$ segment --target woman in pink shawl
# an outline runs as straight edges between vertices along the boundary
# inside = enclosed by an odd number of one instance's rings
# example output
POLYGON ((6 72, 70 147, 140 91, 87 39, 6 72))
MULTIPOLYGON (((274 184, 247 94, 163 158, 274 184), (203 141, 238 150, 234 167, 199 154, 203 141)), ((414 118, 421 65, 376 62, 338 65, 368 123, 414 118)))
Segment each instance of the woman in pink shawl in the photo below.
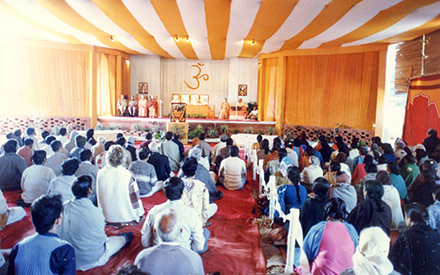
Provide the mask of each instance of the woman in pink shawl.
POLYGON ((331 198, 327 203, 325 207, 325 212, 324 216, 325 220, 315 225, 310 229, 305 238, 303 249, 311 265, 311 274, 317 274, 336 275, 349 268, 353 267, 352 257, 358 244, 358 234, 355 228, 350 224, 343 221, 347 216, 345 202, 338 198, 331 198))

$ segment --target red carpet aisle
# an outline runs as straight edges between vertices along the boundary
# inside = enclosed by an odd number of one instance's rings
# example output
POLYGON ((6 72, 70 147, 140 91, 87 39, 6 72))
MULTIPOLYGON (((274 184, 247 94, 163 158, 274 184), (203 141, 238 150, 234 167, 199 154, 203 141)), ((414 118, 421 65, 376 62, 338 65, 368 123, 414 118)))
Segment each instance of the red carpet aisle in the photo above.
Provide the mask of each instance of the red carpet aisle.
MULTIPOLYGON (((206 273, 218 271, 222 274, 266 274, 265 261, 262 251, 257 223, 252 218, 252 210, 255 200, 251 197, 252 185, 248 183, 242 191, 229 191, 221 188, 224 194, 223 198, 217 202, 219 209, 215 216, 210 220, 212 225, 207 227, 210 231, 209 249, 202 257, 206 273)), ((132 263, 137 255, 143 248, 141 244, 141 232, 142 222, 139 226, 128 226, 118 230, 112 227, 106 227, 107 235, 114 235, 118 233, 132 231, 134 235, 134 239, 130 246, 111 258, 105 266, 96 268, 85 272, 76 272, 80 274, 114 274, 118 268, 127 262, 132 263)), ((29 209, 26 209, 28 215, 21 221, 11 225, 0 232, 1 248, 11 248, 24 237, 34 234, 33 227, 30 218, 29 209)), ((146 212, 155 205, 164 202, 166 199, 162 191, 151 197, 142 199, 146 212)), ((17 191, 8 191, 4 193, 9 206, 15 206, 19 195, 17 191)))

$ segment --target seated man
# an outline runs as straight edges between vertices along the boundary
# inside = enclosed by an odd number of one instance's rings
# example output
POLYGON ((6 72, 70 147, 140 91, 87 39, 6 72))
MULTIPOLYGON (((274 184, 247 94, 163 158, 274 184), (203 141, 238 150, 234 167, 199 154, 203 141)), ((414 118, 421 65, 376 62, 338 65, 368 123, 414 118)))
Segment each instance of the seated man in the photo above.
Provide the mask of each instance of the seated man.
POLYGON ((76 158, 79 162, 80 158, 79 154, 84 147, 87 141, 86 137, 85 137, 81 135, 77 135, 75 138, 75 145, 77 146, 70 150, 69 157, 76 158))
POLYGON ((163 181, 158 181, 155 170, 153 165, 151 165, 148 161, 150 154, 149 148, 143 148, 138 152, 139 160, 135 161, 130 164, 129 170, 135 174, 135 177, 139 187, 140 195, 144 197, 148 197, 152 195, 163 188, 163 181))
POLYGON ((160 242, 158 245, 142 250, 136 257, 134 263, 140 270, 148 273, 149 274, 168 274, 172 275, 183 274, 204 274, 204 270, 201 258, 196 252, 184 247, 180 244, 178 242, 179 237, 183 234, 183 227, 177 213, 171 209, 165 209, 156 216, 154 223, 154 228, 157 233, 160 242))
POLYGON ((61 223, 56 229, 60 238, 70 243, 74 247, 76 259, 76 269, 84 271, 95 267, 104 265, 110 257, 124 247, 128 246, 133 236, 132 232, 119 234, 116 236, 107 237, 105 233, 105 220, 100 208, 95 207, 88 197, 92 190, 92 177, 84 175, 75 180, 72 186, 72 191, 76 199, 69 201, 64 205, 63 216, 61 223))
POLYGON ((258 110, 256 105, 255 107, 254 105, 253 110, 246 114, 246 118, 252 120, 258 120, 258 110))
POLYGON ((56 137, 52 135, 47 135, 44 141, 44 143, 41 147, 40 150, 44 150, 46 153, 47 158, 51 156, 54 152, 51 147, 51 142, 56 141, 56 137))
POLYGON ((24 141, 24 145, 20 148, 18 149, 17 154, 22 157, 25 161, 28 167, 32 165, 33 165, 32 159, 33 149, 32 151, 33 144, 33 140, 29 138, 26 138, 24 141))
POLYGON ((31 209, 31 216, 32 222, 37 233, 22 240, 12 249, 9 260, 9 274, 27 275, 30 274, 76 274, 75 263, 75 255, 73 247, 67 242, 60 239, 56 234, 56 227, 60 224, 62 219, 61 214, 63 207, 60 195, 51 196, 51 195, 37 198, 32 204, 31 209))
POLYGON ((157 143, 155 142, 151 142, 148 146, 149 150, 151 151, 151 155, 149 158, 148 163, 149 163, 154 166, 155 170, 158 180, 163 181, 164 181, 170 177, 171 171, 169 164, 168 157, 164 156, 159 153, 159 147, 157 143))
POLYGON ((97 185, 96 195, 97 193, 98 206, 102 208, 106 222, 117 226, 131 224, 138 224, 143 216, 144 212, 142 201, 140 199, 138 186, 134 177, 131 172, 126 169, 122 166, 124 159, 124 149, 119 145, 112 145, 107 153, 107 165, 97 173, 97 185))
POLYGON ((1 230, 8 225, 16 222, 22 219, 26 216, 26 214, 25 210, 21 207, 12 207, 8 208, 7 202, 1 191, 0 192, 0 230, 1 230))
POLYGON ((9 190, 19 190, 21 178, 23 173, 27 167, 25 160, 17 154, 15 153, 17 148, 17 140, 9 140, 3 145, 4 153, 0 155, 0 188, 2 191, 9 190))
POLYGON ((167 156, 169 161, 169 165, 171 169, 171 171, 176 172, 180 169, 180 154, 179 147, 176 143, 172 141, 173 136, 173 132, 167 132, 165 136, 166 140, 162 143, 161 148, 161 153, 166 156, 167 156))
POLYGON ((34 165, 29 167, 25 170, 21 179, 21 188, 24 192, 21 194, 22 200, 17 202, 18 205, 23 205, 28 206, 36 199, 42 195, 46 195, 48 188, 49 184, 56 176, 52 169, 42 166, 46 158, 46 152, 42 150, 36 150, 33 154, 33 159, 34 165))
POLYGON ((59 135, 57 136, 57 140, 59 140, 62 144, 64 146, 70 141, 68 137, 66 136, 67 132, 67 129, 65 127, 61 127, 59 130, 59 135))
POLYGON ((96 158, 99 154, 100 154, 105 151, 104 146, 105 142, 105 138, 101 136, 102 137, 98 137, 98 141, 97 144, 93 145, 91 149, 92 153, 92 159, 94 163, 96 158))
POLYGON ((80 158, 81 162, 76 172, 75 171, 75 176, 78 177, 85 175, 91 176, 92 180, 93 186, 92 190, 94 195, 96 188, 96 181, 97 173, 99 172, 99 168, 91 163, 92 158, 92 154, 91 150, 87 149, 83 149, 80 153, 80 158))
POLYGON ((74 174, 77 170, 79 166, 79 161, 74 158, 70 158, 62 162, 61 169, 62 175, 52 180, 49 184, 48 190, 48 194, 61 194, 63 203, 74 198, 73 194, 71 190, 73 183, 76 178, 74 174))
POLYGON ((122 165, 124 168, 128 168, 132 161, 132 156, 130 152, 130 151, 125 148, 126 143, 126 139, 122 135, 116 139, 116 144, 120 145, 122 147, 123 151, 124 157, 122 165))
POLYGON ((53 154, 49 157, 44 165, 47 167, 51 168, 54 172, 56 176, 60 176, 61 174, 61 166, 62 162, 68 158, 63 152, 63 147, 61 142, 57 140, 54 140, 50 145, 53 152, 53 154))
POLYGON ((106 166, 106 154, 110 147, 115 144, 114 141, 106 141, 104 145, 104 152, 101 153, 95 157, 95 165, 100 169, 101 169, 106 166))
POLYGON ((142 245, 145 247, 150 247, 156 245, 160 242, 157 232, 154 228, 154 223, 156 219, 156 216, 159 216, 161 211, 168 209, 174 210, 182 223, 182 233, 174 241, 188 249, 201 253, 207 250, 207 241, 210 234, 208 230, 202 227, 202 222, 195 211, 195 210, 185 205, 181 199, 183 193, 184 185, 183 181, 180 178, 172 177, 165 182, 164 192, 168 200, 164 203, 155 206, 149 211, 141 231, 142 235, 142 245))
POLYGON ((224 186, 227 190, 238 190, 242 189, 246 181, 246 166, 245 162, 238 157, 239 151, 238 146, 231 146, 230 152, 230 156, 222 161, 220 165, 218 181, 220 185, 224 186))
POLYGON ((229 137, 226 141, 226 146, 218 151, 213 169, 216 172, 218 172, 220 165, 222 161, 230 156, 230 149, 233 144, 233 140, 230 138, 229 137))
POLYGON ((184 176, 182 179, 184 183, 185 187, 183 192, 182 201, 188 206, 194 209, 201 219, 203 224, 207 224, 208 219, 213 216, 216 212, 218 208, 216 204, 209 202, 209 193, 204 183, 196 179, 195 178, 195 174, 198 167, 197 159, 190 157, 183 163, 182 169, 184 176))

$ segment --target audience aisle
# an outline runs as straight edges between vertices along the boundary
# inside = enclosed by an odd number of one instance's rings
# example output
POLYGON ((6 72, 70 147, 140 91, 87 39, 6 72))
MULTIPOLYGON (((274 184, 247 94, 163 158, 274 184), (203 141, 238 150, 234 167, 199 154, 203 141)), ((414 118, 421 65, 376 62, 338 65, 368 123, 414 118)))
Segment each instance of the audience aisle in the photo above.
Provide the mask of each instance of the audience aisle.
MULTIPOLYGON (((209 220, 213 224, 207 227, 211 233, 209 241, 209 250, 202 255, 205 272, 210 273, 218 271, 222 274, 266 274, 265 261, 262 250, 257 222, 253 219, 252 210, 255 202, 251 195, 253 187, 252 179, 248 177, 249 183, 240 191, 231 191, 219 188, 224 194, 223 198, 217 202, 219 209, 215 216, 209 220)), ((110 236, 123 232, 133 231, 134 239, 128 248, 123 249, 109 260, 105 266, 92 269, 85 272, 77 272, 77 274, 114 274, 118 268, 126 263, 132 263, 137 255, 143 248, 140 241, 143 221, 139 226, 128 226, 118 229, 111 227, 106 227, 106 233, 110 236)), ((30 219, 29 208, 26 208, 27 215, 23 220, 10 225, 0 232, 1 248, 11 248, 20 240, 35 233, 30 219)), ((149 211, 153 206, 164 202, 166 198, 163 192, 159 192, 151 197, 142 199, 145 211, 149 211)), ((9 206, 15 206, 20 194, 16 191, 4 191, 9 206)))

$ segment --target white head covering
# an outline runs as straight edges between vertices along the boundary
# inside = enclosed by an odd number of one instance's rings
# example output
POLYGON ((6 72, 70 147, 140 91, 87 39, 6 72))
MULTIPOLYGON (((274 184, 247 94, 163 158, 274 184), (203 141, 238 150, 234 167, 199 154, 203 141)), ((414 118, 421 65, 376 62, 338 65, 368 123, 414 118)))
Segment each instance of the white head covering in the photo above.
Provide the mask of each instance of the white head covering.
POLYGON ((390 239, 380 227, 370 227, 361 231, 360 235, 359 244, 353 257, 353 269, 355 274, 362 274, 377 275, 388 274, 393 271, 393 264, 388 260, 388 255, 390 244, 390 239))

